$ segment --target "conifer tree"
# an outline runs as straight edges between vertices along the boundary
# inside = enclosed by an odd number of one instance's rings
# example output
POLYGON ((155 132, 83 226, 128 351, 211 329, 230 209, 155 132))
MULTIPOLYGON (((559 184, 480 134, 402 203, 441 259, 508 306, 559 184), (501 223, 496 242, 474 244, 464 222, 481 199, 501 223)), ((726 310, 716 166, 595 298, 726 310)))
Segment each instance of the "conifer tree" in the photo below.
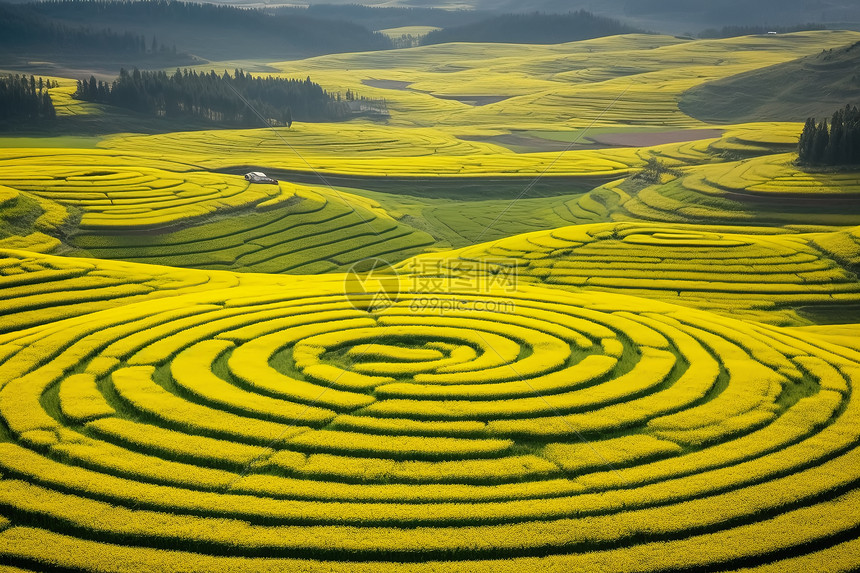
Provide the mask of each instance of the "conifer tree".
MULTIPOLYGON (((83 100, 119 106, 167 118, 186 117, 235 126, 257 127, 264 121, 277 125, 291 125, 293 121, 335 120, 350 115, 345 103, 308 78, 304 80, 254 76, 239 69, 219 74, 214 71, 204 72, 177 69, 171 74, 161 71, 120 70, 118 78, 111 83, 99 82, 93 77, 78 82, 76 97, 83 100)), ((350 98, 358 98, 354 92, 350 92, 350 98)))
POLYGON ((800 138, 798 146, 799 160, 801 164, 816 165, 853 165, 860 164, 860 111, 855 107, 848 105, 833 114, 829 128, 826 120, 816 125, 814 118, 808 118, 800 138))
POLYGON ((54 119, 56 114, 49 91, 44 86, 51 86, 50 81, 46 82, 43 78, 36 79, 34 75, 26 76, 14 75, 16 76, 0 76, 0 120, 14 122, 49 119, 54 119))

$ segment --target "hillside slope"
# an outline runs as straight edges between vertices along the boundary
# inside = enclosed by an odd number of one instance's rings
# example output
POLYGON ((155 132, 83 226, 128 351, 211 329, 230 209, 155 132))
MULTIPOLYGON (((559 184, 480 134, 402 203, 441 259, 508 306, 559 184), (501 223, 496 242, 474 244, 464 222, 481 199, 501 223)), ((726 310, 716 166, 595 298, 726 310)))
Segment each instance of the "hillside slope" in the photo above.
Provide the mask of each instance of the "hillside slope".
POLYGON ((696 86, 684 94, 679 103, 680 110, 695 118, 706 122, 731 123, 751 121, 802 121, 811 116, 826 117, 847 103, 860 103, 860 41, 842 49, 824 50, 818 54, 696 86))

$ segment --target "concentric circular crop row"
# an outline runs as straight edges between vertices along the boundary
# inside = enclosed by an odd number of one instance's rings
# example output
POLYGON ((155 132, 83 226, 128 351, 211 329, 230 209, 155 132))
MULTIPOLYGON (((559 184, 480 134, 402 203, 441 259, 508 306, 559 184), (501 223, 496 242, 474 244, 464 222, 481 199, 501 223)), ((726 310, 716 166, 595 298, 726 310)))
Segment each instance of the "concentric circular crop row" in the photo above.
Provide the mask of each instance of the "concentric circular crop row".
POLYGON ((186 165, 172 162, 91 151, 87 153, 45 155, 37 153, 27 156, 9 158, 0 164, 0 183, 82 211, 80 227, 86 229, 114 229, 127 230, 165 227, 178 222, 212 214, 220 210, 250 206, 277 198, 281 193, 279 187, 258 185, 251 186, 240 177, 193 171, 186 165))
POLYGON ((796 155, 792 153, 771 155, 735 162, 699 166, 688 169, 684 174, 670 181, 662 181, 638 191, 624 203, 618 214, 640 220, 661 221, 677 223, 744 225, 766 224, 829 227, 855 225, 857 220, 857 195, 860 190, 860 181, 855 173, 808 173, 793 165, 796 155))
MULTIPOLYGON (((400 261, 434 241, 431 236, 394 220, 372 200, 329 189, 283 183, 279 185, 248 184, 242 177, 194 170, 193 166, 144 156, 119 155, 99 150, 66 150, 61 154, 48 155, 46 150, 18 150, 0 164, 0 204, 4 209, 0 227, 15 228, 15 221, 43 211, 32 229, 62 237, 64 243, 87 256, 183 267, 275 273, 318 273, 347 269, 353 262, 383 254, 400 261)), ((58 240, 44 235, 18 240, 26 246, 54 241, 45 249, 58 248, 58 240)))
POLYGON ((460 276, 477 277, 491 269, 502 271, 522 282, 539 283, 563 289, 590 289, 634 294, 733 315, 740 313, 746 317, 777 324, 792 324, 800 321, 794 309, 818 307, 838 312, 839 305, 860 302, 860 285, 855 274, 845 267, 858 257, 858 248, 851 232, 808 235, 770 235, 738 234, 715 228, 639 223, 616 223, 569 227, 524 235, 466 248, 445 255, 429 254, 410 259, 400 266, 401 272, 423 276, 460 276))
POLYGON ((141 303, 25 331, 2 346, 0 410, 8 435, 0 444, 0 514, 9 519, 0 537, 0 555, 25 568, 43 566, 111 571, 176 563, 177 570, 348 570, 434 567, 421 562, 443 559, 449 568, 467 571, 539 566, 547 570, 671 570, 690 567, 732 568, 825 551, 841 555, 859 525, 860 411, 851 391, 860 377, 857 352, 816 340, 804 341, 773 328, 619 295, 565 293, 540 289, 460 291, 453 282, 434 292, 405 291, 393 306, 381 306, 373 294, 343 293, 336 281, 315 279, 291 286, 240 287, 141 303))

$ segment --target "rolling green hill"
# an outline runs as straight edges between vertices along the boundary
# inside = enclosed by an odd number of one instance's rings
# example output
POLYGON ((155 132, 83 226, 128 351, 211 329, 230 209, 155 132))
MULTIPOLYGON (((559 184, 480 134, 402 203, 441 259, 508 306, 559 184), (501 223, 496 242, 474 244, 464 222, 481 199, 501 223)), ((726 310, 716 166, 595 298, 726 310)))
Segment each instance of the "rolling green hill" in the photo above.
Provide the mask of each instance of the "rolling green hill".
POLYGON ((818 54, 696 86, 684 94, 679 103, 680 110, 702 121, 725 123, 745 122, 754 119, 758 121, 801 121, 810 116, 827 116, 847 103, 860 103, 860 42, 840 49, 825 50, 818 54))

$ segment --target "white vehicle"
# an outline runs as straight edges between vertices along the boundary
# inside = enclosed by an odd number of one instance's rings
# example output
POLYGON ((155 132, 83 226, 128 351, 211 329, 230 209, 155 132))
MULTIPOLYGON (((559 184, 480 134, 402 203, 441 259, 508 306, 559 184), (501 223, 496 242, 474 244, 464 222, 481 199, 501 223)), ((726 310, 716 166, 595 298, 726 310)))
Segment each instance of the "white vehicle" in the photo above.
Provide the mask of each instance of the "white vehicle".
POLYGON ((251 172, 244 175, 244 178, 251 183, 275 184, 279 183, 274 179, 269 177, 265 174, 261 172, 251 172))

